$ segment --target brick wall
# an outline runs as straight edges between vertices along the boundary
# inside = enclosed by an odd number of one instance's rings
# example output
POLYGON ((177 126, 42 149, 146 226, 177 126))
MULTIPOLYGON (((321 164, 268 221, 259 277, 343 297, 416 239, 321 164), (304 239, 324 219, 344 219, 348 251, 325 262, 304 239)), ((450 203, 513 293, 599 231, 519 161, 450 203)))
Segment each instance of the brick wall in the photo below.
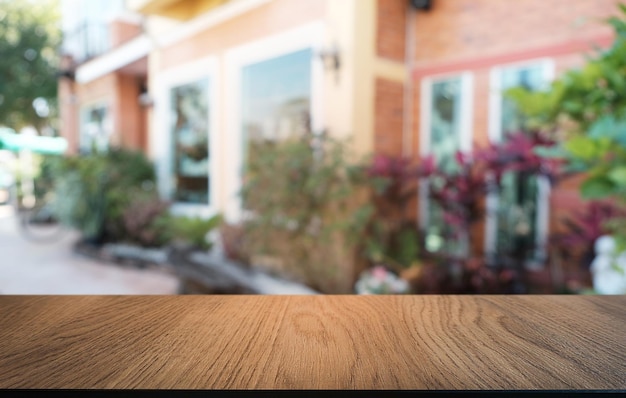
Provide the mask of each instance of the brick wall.
POLYGON ((144 110, 139 103, 138 98, 140 94, 140 78, 132 75, 119 74, 118 78, 117 101, 115 113, 117 117, 116 124, 116 133, 120 135, 120 139, 123 146, 127 148, 140 150, 145 148, 146 135, 144 121, 144 110))
POLYGON ((408 5, 408 1, 402 0, 377 0, 377 18, 376 51, 377 55, 381 57, 403 62, 405 60, 406 16, 408 5))
MULTIPOLYGON (((593 45, 608 46, 612 40, 612 31, 600 20, 617 13, 619 0, 518 0, 514 2, 498 0, 433 0, 431 11, 417 11, 413 20, 415 36, 414 60, 413 125, 412 152, 417 159, 419 152, 421 114, 420 93, 423 78, 435 75, 471 72, 473 80, 473 141, 478 145, 486 145, 488 141, 490 74, 493 67, 509 63, 538 58, 551 58, 554 62, 556 76, 567 70, 585 64, 584 53, 590 53, 593 45)), ((550 226, 552 233, 562 229, 561 219, 584 205, 579 193, 580 178, 575 178, 553 188, 550 200, 550 226)), ((483 226, 477 226, 475 234, 483 236, 483 226)))
POLYGON ((97 103, 107 104, 109 115, 112 119, 112 128, 111 145, 135 149, 145 149, 146 143, 146 125, 145 121, 146 113, 139 103, 138 98, 140 91, 140 77, 117 72, 108 74, 86 84, 76 84, 76 101, 74 105, 73 114, 76 121, 76 129, 67 135, 71 148, 79 144, 80 127, 79 123, 81 109, 97 103))
POLYGON ((398 156, 402 155, 403 127, 403 92, 404 88, 402 83, 379 78, 377 78, 375 85, 375 103, 374 151, 381 154, 398 156))
POLYGON ((522 50, 589 37, 593 37, 610 34, 610 29, 598 22, 600 18, 616 13, 618 0, 517 0, 513 2, 498 0, 434 0, 430 11, 416 13, 416 41, 415 56, 417 64, 427 64, 447 60, 456 60, 471 57, 498 54, 522 50))
POLYGON ((112 48, 117 47, 127 42, 140 35, 142 31, 141 27, 137 24, 131 23, 125 21, 119 20, 115 20, 110 23, 109 28, 110 39, 112 48))

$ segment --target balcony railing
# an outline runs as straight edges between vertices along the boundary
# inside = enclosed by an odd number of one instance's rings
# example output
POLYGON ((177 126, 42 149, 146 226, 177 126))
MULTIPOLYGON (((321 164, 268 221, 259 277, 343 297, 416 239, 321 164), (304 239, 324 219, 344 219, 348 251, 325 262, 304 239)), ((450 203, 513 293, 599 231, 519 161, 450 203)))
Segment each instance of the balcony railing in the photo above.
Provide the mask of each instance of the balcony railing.
POLYGON ((110 49, 110 32, 108 26, 102 23, 83 23, 73 30, 65 33, 63 40, 63 53, 67 55, 71 55, 76 63, 82 63, 102 54, 110 49))

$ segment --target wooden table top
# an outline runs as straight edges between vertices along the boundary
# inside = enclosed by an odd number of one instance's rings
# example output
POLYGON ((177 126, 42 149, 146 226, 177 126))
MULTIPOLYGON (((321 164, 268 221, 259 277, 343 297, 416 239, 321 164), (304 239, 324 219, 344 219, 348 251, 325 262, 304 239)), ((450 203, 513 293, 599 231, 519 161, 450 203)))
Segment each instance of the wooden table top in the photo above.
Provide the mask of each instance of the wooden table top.
POLYGON ((613 390, 626 389, 626 296, 234 296, 0 296, 0 388, 195 389, 382 389, 613 390))

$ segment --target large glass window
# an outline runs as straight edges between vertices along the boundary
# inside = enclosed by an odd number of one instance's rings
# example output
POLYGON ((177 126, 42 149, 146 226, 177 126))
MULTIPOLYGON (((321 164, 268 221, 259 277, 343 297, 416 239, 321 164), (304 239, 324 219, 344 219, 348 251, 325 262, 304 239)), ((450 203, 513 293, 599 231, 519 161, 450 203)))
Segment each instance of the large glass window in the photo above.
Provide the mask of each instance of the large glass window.
POLYGON ((302 134, 308 130, 309 124, 311 101, 311 61, 312 53, 311 49, 306 49, 268 60, 246 66, 242 70, 242 129, 244 158, 246 162, 250 154, 248 150, 250 142, 263 142, 280 140, 293 135, 302 134))
MULTIPOLYGON (((539 63, 528 66, 506 68, 501 70, 500 77, 500 87, 503 92, 514 87, 522 87, 530 91, 535 91, 545 89, 547 82, 544 64, 539 63)), ((513 101, 502 96, 501 107, 500 128, 501 138, 505 138, 507 133, 517 132, 524 128, 525 118, 518 110, 513 101)))
MULTIPOLYGON (((435 82, 431 84, 429 114, 430 122, 428 134, 430 146, 429 153, 435 157, 438 167, 449 172, 454 172, 456 168, 454 156, 461 146, 462 122, 462 81, 460 77, 435 82)), ((426 238, 425 242, 427 250, 434 252, 444 250, 445 237, 448 233, 441 208, 429 199, 426 209, 428 216, 428 224, 426 228, 426 238)), ((436 185, 438 181, 430 182, 436 185)))
MULTIPOLYGON (((537 248, 538 218, 538 210, 540 194, 539 189, 540 184, 538 176, 509 171, 502 176, 502 186, 499 194, 496 221, 495 240, 497 253, 518 257, 523 257, 530 261, 538 252, 537 248)), ((533 65, 512 67, 501 69, 499 76, 499 85, 502 93, 509 89, 516 87, 522 87, 531 91, 538 91, 546 88, 548 81, 545 64, 539 63, 533 65)), ((502 94, 500 105, 499 131, 498 138, 505 141, 508 134, 519 132, 523 131, 526 123, 524 116, 520 113, 513 102, 502 94)))
POLYGON ((461 119, 461 78, 457 78, 433 83, 431 100, 432 106, 431 112, 430 141, 430 151, 435 157, 439 166, 448 171, 454 171, 456 166, 454 158, 455 153, 460 149, 461 119))
POLYGON ((208 98, 209 82, 206 78, 195 82, 171 88, 171 133, 173 144, 173 167, 174 179, 173 199, 178 202, 201 204, 208 204, 210 180, 209 171, 209 113, 208 98))

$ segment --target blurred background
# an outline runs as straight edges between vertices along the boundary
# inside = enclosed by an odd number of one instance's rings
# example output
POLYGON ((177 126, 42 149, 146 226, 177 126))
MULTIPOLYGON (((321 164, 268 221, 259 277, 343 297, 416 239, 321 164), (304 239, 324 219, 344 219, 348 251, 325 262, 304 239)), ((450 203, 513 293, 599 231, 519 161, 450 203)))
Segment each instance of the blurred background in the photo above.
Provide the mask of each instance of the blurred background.
POLYGON ((626 294, 626 4, 614 0, 291 0, 0 0, 0 294, 626 294))

